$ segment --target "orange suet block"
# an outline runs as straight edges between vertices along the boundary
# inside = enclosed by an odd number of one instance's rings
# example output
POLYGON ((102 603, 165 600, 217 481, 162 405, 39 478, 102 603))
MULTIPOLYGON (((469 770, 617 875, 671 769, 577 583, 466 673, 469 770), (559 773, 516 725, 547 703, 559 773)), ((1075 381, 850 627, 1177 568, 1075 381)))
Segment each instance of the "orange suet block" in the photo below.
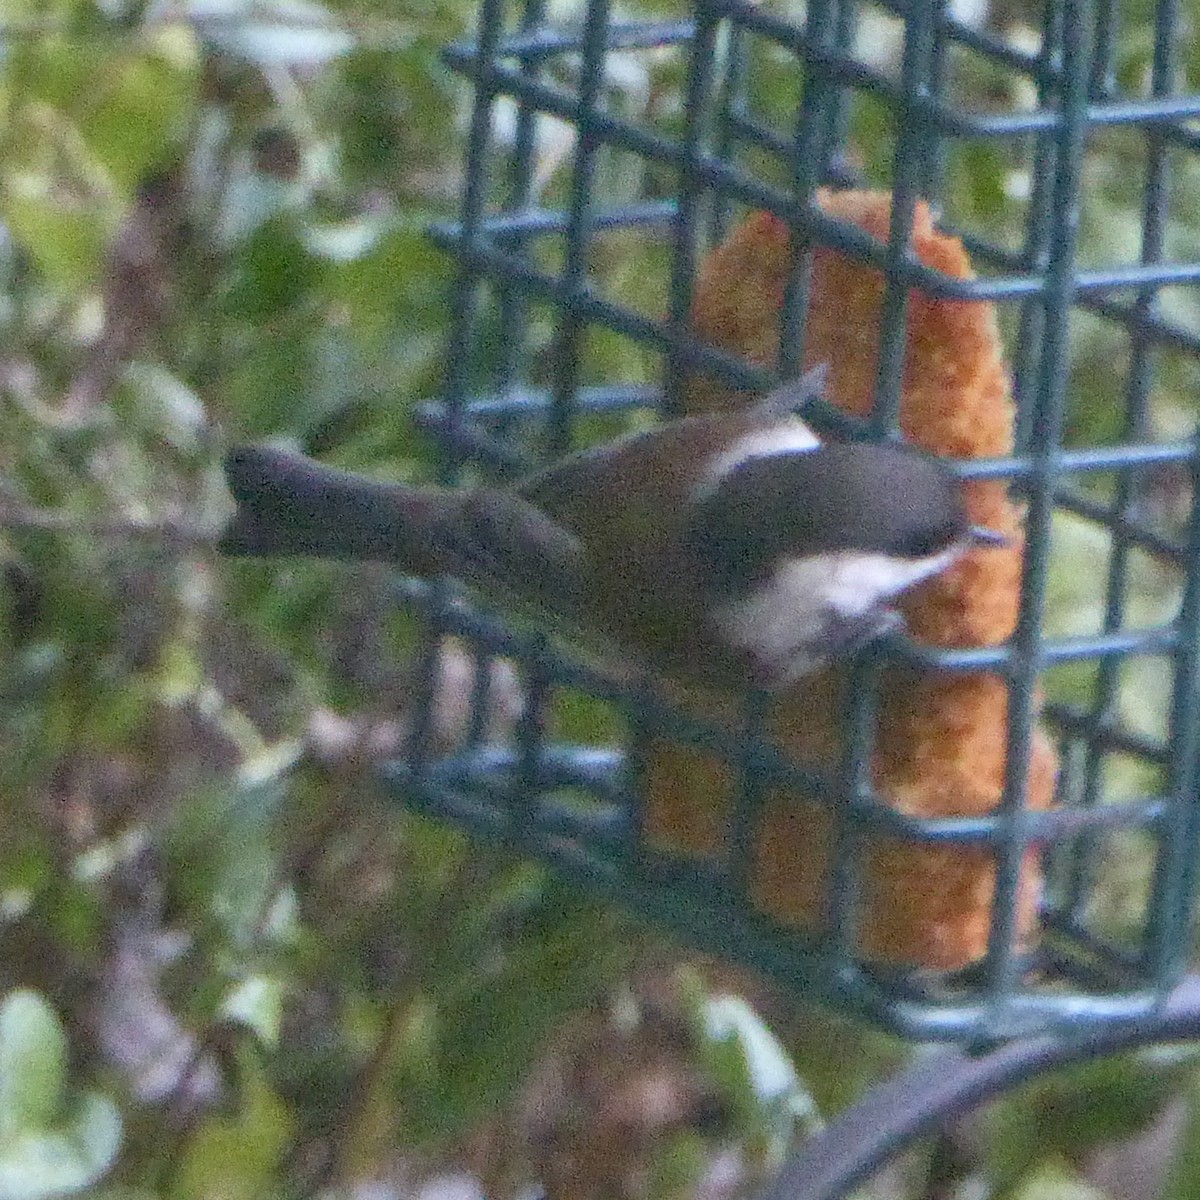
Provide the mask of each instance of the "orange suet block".
MULTIPOLYGON (((872 778, 880 796, 899 811, 916 816, 980 815, 997 807, 1005 780, 1007 688, 996 675, 925 672, 898 666, 884 671, 872 778)), ((964 458, 1002 456, 1012 451, 1014 410, 994 310, 988 303, 939 298, 911 289, 907 309, 907 339, 900 416, 908 440, 938 454, 964 458)), ((874 838, 862 856, 861 903, 856 929, 858 951, 867 959, 942 969, 963 967, 986 952, 995 876, 994 856, 985 848, 921 844, 874 838)), ((1012 536, 1010 547, 971 550, 957 565, 911 594, 903 609, 914 638, 945 648, 1002 643, 1014 629, 1019 605, 1021 514, 1002 481, 974 481, 964 489, 971 520, 1012 536)), ((790 230, 772 214, 751 215, 704 261, 692 313, 700 337, 756 363, 770 365, 778 354, 780 311, 792 258, 790 230)), ((873 398, 885 280, 881 273, 828 248, 814 248, 804 364, 828 363, 827 399, 851 414, 868 414, 873 398)), ((803 928, 819 928, 824 916, 834 818, 818 801, 776 792, 766 797, 755 849, 753 900, 763 911, 803 928)), ((718 856, 726 841, 737 781, 734 769, 700 750, 661 739, 654 743, 646 763, 647 833, 655 847, 690 856, 718 856)), ((769 720, 775 739, 799 762, 833 765, 838 761, 846 675, 838 670, 804 679, 775 702, 769 720)), ((919 261, 952 277, 972 278, 971 263, 959 240, 936 231, 927 205, 919 203, 910 242, 919 261)), ((829 214, 853 222, 883 242, 889 237, 890 195, 876 192, 821 192, 818 200, 829 214)), ((1028 806, 1040 809, 1051 804, 1057 765, 1049 740, 1038 731, 1027 781, 1028 806)), ((1018 889, 1018 927, 1023 943, 1035 939, 1040 873, 1037 853, 1028 854, 1018 889)), ((685 391, 688 410, 696 414, 746 402, 747 397, 697 375, 685 391)), ((737 720, 734 698, 675 690, 675 699, 710 719, 737 720)))

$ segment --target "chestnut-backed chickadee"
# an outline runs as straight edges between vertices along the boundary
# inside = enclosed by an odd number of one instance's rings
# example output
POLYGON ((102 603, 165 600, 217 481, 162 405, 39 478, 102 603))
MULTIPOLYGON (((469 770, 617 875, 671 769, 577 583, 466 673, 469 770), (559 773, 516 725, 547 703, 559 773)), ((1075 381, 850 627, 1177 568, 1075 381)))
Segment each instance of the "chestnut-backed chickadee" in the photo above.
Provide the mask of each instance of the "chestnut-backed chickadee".
POLYGON ((726 688, 773 690, 903 624, 889 603, 905 590, 948 567, 973 543, 1003 543, 1002 536, 969 525, 957 480, 943 463, 906 445, 820 442, 795 412, 822 387, 820 368, 741 411, 685 418, 572 455, 508 489, 481 487, 454 490, 382 483, 325 467, 301 456, 264 446, 234 448, 224 466, 238 509, 220 544, 225 553, 239 555, 297 555, 388 561, 415 575, 446 573, 534 608, 588 636, 602 635, 629 663, 673 678, 726 688))

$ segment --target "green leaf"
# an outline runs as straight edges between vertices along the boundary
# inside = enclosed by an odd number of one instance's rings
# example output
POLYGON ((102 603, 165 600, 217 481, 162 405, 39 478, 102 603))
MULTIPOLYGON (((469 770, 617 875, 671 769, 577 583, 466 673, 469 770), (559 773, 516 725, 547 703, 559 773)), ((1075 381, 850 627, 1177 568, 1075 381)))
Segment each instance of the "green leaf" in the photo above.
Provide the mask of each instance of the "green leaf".
POLYGON ((403 330, 410 334, 415 329, 435 329, 445 326, 448 259, 433 244, 425 229, 424 213, 417 218, 386 232, 366 254, 342 265, 328 279, 332 294, 346 311, 348 323, 356 339, 367 349, 374 349, 403 330))
POLYGON ((91 206, 62 198, 54 179, 47 175, 25 172, 13 172, 8 175, 0 192, 0 213, 13 236, 49 283, 72 292, 94 285, 100 280, 106 249, 104 230, 91 206))
POLYGON ((11 992, 0 1009, 0 1200, 37 1200, 81 1189, 101 1177, 114 1162, 121 1140, 121 1118, 114 1104, 105 1096, 91 1092, 71 1106, 64 1102, 67 1050, 65 1035, 54 1012, 41 996, 29 990, 11 992))
POLYGON ((122 1123, 117 1107, 105 1096, 93 1093, 85 1096, 65 1124, 55 1130, 40 1131, 32 1129, 12 1138, 0 1138, 0 1200, 38 1200, 79 1191, 98 1180, 113 1165, 121 1143, 122 1123))
POLYGON ((650 1171, 650 1179, 646 1194, 660 1200, 688 1200, 696 1194, 697 1188, 711 1159, 711 1149, 700 1135, 689 1131, 684 1131, 673 1136, 654 1154, 650 1171))
POLYGON ((243 1024, 254 1032, 265 1045, 274 1047, 278 1042, 283 1013, 283 981, 275 977, 258 975, 249 977, 233 988, 221 1006, 221 1015, 230 1020, 243 1024))
POLYGON ((227 300, 228 315, 256 324, 275 320, 304 299, 319 277, 319 261, 309 253, 301 237, 284 218, 274 218, 259 226, 246 242, 237 261, 238 273, 227 300))
POLYGON ((972 218, 977 222, 997 223, 1003 217, 1008 201, 1005 184, 1008 164, 1003 154, 994 144, 971 142, 964 146, 955 164, 956 168, 955 177, 962 193, 969 197, 972 218))
POLYGON ((1065 1162, 1078 1161, 1093 1147, 1133 1136, 1143 1131, 1195 1072, 1195 1054, 1184 1050, 1169 1057, 1159 1054, 1140 1054, 1109 1057, 1058 1072, 1024 1088, 985 1115, 988 1126, 989 1172, 1002 1195, 1023 1182, 1033 1166, 1053 1154, 1065 1162))
POLYGON ((1200 1195, 1200 1079, 1193 1079, 1186 1095, 1186 1121, 1176 1144, 1177 1150, 1168 1172, 1166 1181, 1158 1200, 1191 1200, 1200 1195))
POLYGON ((55 1013, 38 993, 27 990, 10 992, 0 1009, 0 1140, 12 1137, 32 1128, 39 1129, 49 1126, 59 1114, 66 1080, 67 1041, 55 1013))
POLYGON ((152 436, 182 454, 197 454, 205 448, 208 428, 203 402, 194 390, 185 384, 176 374, 157 364, 134 362, 127 367, 125 373, 126 388, 133 401, 133 419, 152 436))
POLYGON ((100 77, 99 93, 80 118, 80 129, 97 156, 128 197, 147 174, 168 164, 177 154, 177 144, 195 107, 199 78, 199 64, 191 38, 176 29, 156 40, 155 52, 131 52, 113 60, 100 77))
POLYGON ((173 1200, 241 1200, 245 1197, 271 1194, 278 1164, 291 1136, 292 1122, 286 1106, 271 1089, 261 1068, 247 1052, 240 1055, 242 1084, 241 1111, 235 1117, 212 1117, 191 1136, 185 1160, 171 1193, 173 1200))
MULTIPOLYGON (((580 902, 566 887, 549 883, 541 902, 521 929, 521 937, 510 932, 508 955, 485 972, 477 963, 458 964, 453 977, 429 968, 441 986, 431 987, 420 1021, 411 1028, 413 1042, 398 1045, 394 1071, 394 1096, 402 1106, 401 1120, 409 1137, 420 1144, 442 1143, 484 1113, 492 1110, 511 1093, 548 1035, 567 1014, 597 996, 615 975, 623 947, 604 911, 580 902)), ((447 947, 451 962, 456 958, 453 945, 447 947)))
POLYGON ((813 1132, 821 1125, 813 1098, 807 1093, 786 1050, 750 1005, 740 997, 727 994, 708 997, 703 1005, 705 1063, 735 1111, 748 1135, 763 1135, 781 1150, 799 1121, 805 1121, 813 1132))
POLYGON ((1055 1161, 1041 1167, 1012 1194, 1011 1200, 1112 1200, 1109 1194, 1090 1185, 1065 1164, 1055 1161))
MULTIPOLYGON (((19 84, 14 94, 26 104, 41 102, 67 112, 83 97, 90 95, 89 86, 96 79, 97 47, 84 41, 52 36, 37 38, 14 38, 8 48, 7 75, 19 84)), ((19 20, 11 11, 11 5, 5 4, 5 14, 8 20, 19 20)))

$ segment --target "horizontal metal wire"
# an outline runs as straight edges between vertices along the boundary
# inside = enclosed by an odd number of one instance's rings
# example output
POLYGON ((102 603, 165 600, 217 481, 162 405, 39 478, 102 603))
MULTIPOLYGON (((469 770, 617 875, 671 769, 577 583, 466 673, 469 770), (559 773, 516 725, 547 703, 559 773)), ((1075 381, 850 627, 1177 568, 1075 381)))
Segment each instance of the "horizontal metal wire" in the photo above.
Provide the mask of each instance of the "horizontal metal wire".
MULTIPOLYGON (((1127 442, 1113 445, 1060 449, 1054 458, 1062 474, 1130 471, 1174 464, 1187 465, 1194 455, 1193 442, 1174 440, 1149 443, 1127 442)), ((502 395, 476 397, 464 408, 464 415, 472 422, 499 416, 536 422, 544 417, 551 403, 548 391, 523 386, 502 395)), ((591 386, 579 390, 575 404, 580 412, 628 411, 640 409, 653 413, 661 404, 661 388, 648 385, 591 386)), ((962 479, 1020 479, 1036 470, 1029 455, 1013 455, 999 458, 945 459, 962 479)), ((816 428, 831 430, 842 436, 864 437, 869 433, 867 422, 848 416, 815 397, 807 403, 802 413, 816 428)), ((428 429, 444 425, 447 409, 441 401, 429 401, 420 405, 417 416, 428 429)), ((761 372, 753 377, 765 382, 766 376, 761 372)))
POLYGON ((422 406, 418 419, 440 439, 452 475, 467 462, 505 479, 538 465, 543 435, 561 448, 582 413, 678 409, 681 380, 694 370, 750 393, 802 361, 807 245, 826 245, 883 273, 877 411, 857 421, 820 402, 804 414, 824 437, 873 437, 895 431, 908 292, 1012 306, 1020 319, 1013 359, 1021 418, 1016 454, 953 464, 963 478, 1004 480, 1029 509, 1021 624, 1006 645, 946 650, 896 637, 860 668, 842 764, 809 772, 786 759, 753 724, 733 730, 698 719, 562 654, 542 636, 521 634, 438 588, 421 594, 432 634, 459 633, 480 653, 512 656, 527 667, 528 710, 512 748, 467 745, 437 760, 417 753, 391 777, 412 802, 555 865, 576 880, 702 945, 775 972, 809 993, 910 1036, 1000 1038, 1051 1024, 1065 1028, 1142 1019, 1176 982, 1186 949, 1184 900, 1195 889, 1188 858, 1200 835, 1186 726, 1200 717, 1185 678, 1195 657, 1200 515, 1184 533, 1137 501, 1150 479, 1196 474, 1194 442, 1155 439, 1145 423, 1149 354, 1162 348, 1200 358, 1200 334, 1155 303, 1161 290, 1200 282, 1200 261, 1171 261, 1156 225, 1166 206, 1164 155, 1200 149, 1200 97, 1173 89, 1167 24, 1157 26, 1150 96, 1124 94, 1115 83, 1113 38, 1091 49, 1093 0, 1050 6, 1034 52, 931 8, 886 0, 906 32, 900 61, 884 69, 857 56, 844 0, 810 0, 805 23, 785 20, 746 0, 698 0, 692 21, 612 22, 606 0, 590 0, 579 27, 552 26, 535 3, 518 29, 504 22, 501 0, 484 0, 477 40, 450 49, 447 59, 473 83, 477 94, 462 216, 433 230, 458 267, 451 375, 443 404, 422 406), (869 677, 887 657, 930 671, 989 672, 1009 682, 1009 778, 1002 806, 986 815, 919 818, 895 811, 871 792, 869 677), (999 866, 989 954, 979 968, 947 980, 857 962, 853 939, 859 851, 880 840, 990 848, 999 866), (689 326, 692 282, 708 228, 720 232, 740 209, 773 211, 798 234, 780 322, 781 362, 756 364, 698 340, 689 326), (990 144, 1028 157, 1030 188, 1022 230, 995 241, 979 229, 956 230, 981 275, 953 279, 921 264, 906 248, 918 196, 936 203, 948 146, 990 144), (763 798, 776 789, 799 790, 836 818, 828 933, 818 938, 776 926, 750 904, 747 875, 763 798), (725 762, 731 771, 727 842, 712 862, 665 861, 640 839, 639 749, 650 736, 682 741, 725 762), (1119 128, 1141 136, 1149 157, 1141 247, 1134 261, 1078 264, 1071 207, 1079 198, 1085 149, 1096 132, 1119 128), (1130 352, 1126 428, 1111 445, 1062 446, 1071 309, 1110 320, 1130 352), (857 182, 847 150, 849 98, 868 96, 895 117, 891 238, 880 242, 814 203, 815 184, 857 182), (1106 532, 1104 621, 1093 633, 1049 638, 1042 625, 1055 508, 1083 517, 1106 532), (1113 839, 1144 835, 1154 849, 1153 896, 1139 943, 1093 928, 1086 915, 1102 848, 1113 839), (606 99, 603 53, 676 46, 684 71, 683 127, 627 117, 606 99), (608 231, 643 229, 671 248, 662 278, 671 299, 662 314, 638 312, 601 290, 587 250, 608 231), (1020 780, 1031 753, 1040 673, 1087 663, 1098 678, 1089 704, 1048 704, 1043 720, 1065 750, 1058 808, 1029 812, 1020 780), (561 689, 580 689, 610 705, 635 733, 627 754, 546 742, 542 719, 561 689), (580 340, 594 324, 662 355, 664 383, 580 388, 580 340), (1186 571, 1187 598, 1180 618, 1136 625, 1118 599, 1135 550, 1186 571), (1175 677, 1170 733, 1152 737, 1128 727, 1116 702, 1123 664, 1156 657, 1175 677), (946 85, 950 46, 1034 85, 1034 102, 1016 112, 964 106, 946 85), (748 86, 752 41, 794 56, 804 86, 794 128, 779 128, 755 109, 748 86), (537 200, 531 133, 537 114, 556 115, 578 131, 563 210, 537 200), (626 153, 672 172, 672 196, 601 204, 591 180, 600 151, 626 153), (1027 850, 1046 849, 1051 869, 1043 916, 1046 940, 1032 960, 1017 943, 1016 897, 1027 850), (499 150, 491 142, 491 105, 502 96, 517 102, 519 133, 506 183, 489 173, 499 150), (531 312, 554 319, 550 385, 531 388, 526 353, 531 312), (504 330, 494 377, 480 385, 461 350, 479 345, 485 302, 504 330), (1104 804, 1104 767, 1124 757, 1146 768, 1136 795, 1104 804), (543 244, 564 261, 560 271, 544 267, 543 244))
MULTIPOLYGON (((923 1041, 988 1039, 1081 1024, 1121 1023, 1146 1017, 1161 1002, 1158 992, 1142 988, 1108 993, 1017 996, 999 1024, 987 1003, 969 1001, 970 991, 905 995, 898 976, 878 975, 823 948, 821 941, 757 916, 738 897, 725 894, 719 875, 677 863, 635 871, 620 850, 606 858, 590 840, 563 834, 538 840, 538 855, 592 893, 617 904, 705 950, 727 958, 750 959, 806 994, 871 1020, 901 1036, 923 1041)), ((457 792, 442 779, 422 777, 403 762, 386 768, 383 779, 404 802, 431 816, 461 824, 477 836, 516 849, 528 849, 529 834, 505 818, 504 810, 467 791, 457 792)))
POLYGON ((1152 1013, 1128 1022, 1098 1025, 1083 1014, 1074 1029, 1070 1027, 1003 1045, 941 1050, 918 1056, 886 1082, 873 1088, 866 1098, 840 1113, 795 1156, 756 1200, 843 1200, 891 1157, 899 1147, 943 1129, 979 1105, 1005 1091, 1060 1067, 1095 1062, 1099 1057, 1171 1043, 1194 1042, 1200 1034, 1200 979, 1190 979, 1152 1013))
MULTIPOLYGON (((473 399, 464 409, 451 434, 445 407, 440 401, 419 405, 415 415, 422 427, 444 439, 451 452, 503 476, 517 476, 536 467, 536 460, 518 442, 492 434, 485 426, 488 417, 505 416, 512 419, 540 420, 549 406, 548 393, 537 389, 518 388, 507 394, 473 399)), ((1186 561, 1186 547, 1181 542, 1064 483, 1055 494, 1059 507, 1089 520, 1151 555, 1179 566, 1186 561)), ((1126 472, 1188 462, 1189 444, 1173 442, 1161 444, 1130 444, 1059 451, 1059 471, 1066 476, 1089 472, 1126 472)), ((587 388, 578 393, 578 411, 613 411, 658 406, 662 392, 654 386, 640 385, 611 388, 587 388)), ((958 460, 954 465, 963 478, 1008 478, 1018 482, 1033 471, 1029 459, 1015 456, 1001 459, 958 460)), ((815 402, 805 414, 819 433, 861 437, 866 425, 815 402)), ((947 668, 957 662, 981 665, 1002 661, 988 648, 961 660, 949 657, 935 660, 947 668)), ((911 650, 926 665, 933 661, 925 651, 911 650)), ((1151 631, 1146 646, 1159 635, 1151 631)))
MULTIPOLYGON (((479 832, 498 837, 517 836, 510 827, 518 827, 524 840, 567 838, 590 852, 627 853, 636 828, 637 798, 622 755, 613 751, 552 745, 538 749, 534 773, 526 782, 538 801, 515 818, 506 805, 510 780, 520 761, 515 750, 488 747, 448 757, 424 769, 424 785, 433 791, 454 792, 453 813, 479 832), (593 796, 596 803, 585 806, 557 799, 553 792, 563 788, 593 796)), ((556 663, 553 672, 561 684, 601 695, 608 689, 612 701, 655 729, 655 733, 708 749, 729 760, 751 762, 764 787, 798 788, 816 802, 841 803, 829 784, 779 758, 772 744, 752 745, 742 736, 659 706, 649 706, 644 696, 634 704, 628 694, 576 664, 556 663)), ((1011 835, 997 816, 918 818, 899 813, 874 797, 864 796, 855 810, 855 821, 869 838, 884 836, 919 844, 997 845, 1011 835)), ((1052 847, 1088 832, 1153 829, 1165 813, 1161 797, 1151 796, 1093 809, 1066 808, 1022 814, 1022 833, 1028 840, 1052 847)), ((477 648, 522 659, 529 649, 506 625, 457 603, 438 623, 442 631, 468 637, 477 648)), ((1119 737, 1115 743, 1123 752, 1162 757, 1163 748, 1119 737)), ((404 581, 406 593, 429 600, 435 592, 418 581, 404 581)), ((745 897, 726 894, 726 906, 746 908, 745 897)), ((723 878, 719 868, 705 876, 710 884, 723 878)), ((1058 723, 1063 714, 1053 709, 1048 715, 1058 723)))
MULTIPOLYGON (((517 58, 525 62, 533 62, 562 55, 580 53, 583 47, 582 33, 541 24, 530 30, 513 33, 499 39, 493 53, 495 58, 517 58)), ((695 26, 691 20, 631 22, 614 21, 609 25, 606 37, 607 48, 611 51, 623 51, 689 44, 694 36, 695 26)), ((478 44, 462 40, 444 49, 443 54, 448 64, 457 69, 466 69, 480 58, 478 44)))
MULTIPOLYGON (((1074 288, 1083 298, 1091 293, 1152 287, 1185 286, 1200 282, 1200 262, 1182 261, 1144 265, 1132 264, 1094 270, 1081 270, 1076 274, 1074 288)), ((966 281, 914 264, 913 271, 937 278, 949 297, 999 301, 1041 296, 1041 279, 1036 271, 1023 275, 995 276, 966 281)), ((481 228, 497 243, 503 235, 532 235, 561 233, 569 226, 565 215, 536 209, 489 217, 481 228)), ((656 201, 596 214, 596 229, 630 228, 669 223, 676 213, 673 202, 656 201)), ((455 248, 461 235, 461 227, 452 222, 439 222, 430 227, 435 239, 448 248, 455 248)), ((844 231, 856 250, 864 246, 881 247, 882 243, 864 238, 857 226, 837 225, 844 231)), ((1003 251, 993 248, 992 255, 1002 255, 1003 251)), ((497 253, 505 252, 497 245, 497 253)))
MULTIPOLYGON (((626 777, 627 761, 621 752, 556 743, 542 749, 537 756, 533 785, 539 799, 527 815, 535 832, 581 839, 598 848, 626 845, 631 836, 637 797, 630 790, 636 784, 626 777), (596 800, 586 807, 552 794, 558 789, 577 789, 596 800)), ((995 845, 1005 834, 996 815, 939 817, 913 817, 877 800, 867 800, 855 806, 853 822, 869 833, 917 844, 995 845)), ((1083 832, 1154 828, 1164 813, 1164 800, 1156 795, 1088 809, 1066 807, 1024 814, 1024 831, 1030 839, 1049 845, 1070 840, 1083 832)), ((432 785, 479 791, 501 800, 508 795, 511 778, 521 765, 520 753, 510 748, 480 746, 443 757, 425 771, 426 780, 432 785)), ((501 823, 510 815, 498 808, 491 817, 501 823)))
MULTIPOLYGON (((433 239, 488 277, 519 284, 531 294, 563 304, 571 303, 581 317, 651 345, 668 346, 672 340, 662 324, 585 290, 571 294, 561 277, 535 268, 524 258, 499 245, 499 236, 508 231, 502 218, 494 218, 488 225, 496 231, 494 240, 482 237, 482 230, 468 246, 459 226, 442 222, 431 227, 433 239)), ((1200 350, 1200 335, 1164 319, 1144 316, 1103 294, 1122 289, 1186 285, 1200 280, 1200 263, 1171 263, 1146 267, 1125 267, 1078 273, 1076 287, 1080 304, 1137 332, 1154 334, 1154 341, 1188 351, 1200 350)), ((943 275, 928 268, 909 264, 900 270, 902 282, 954 299, 1000 301, 1042 298, 1042 281, 1036 273, 962 280, 943 275)), ((738 386, 762 388, 765 376, 738 360, 698 341, 683 348, 690 365, 707 369, 738 386)), ((830 228, 838 232, 826 242, 882 269, 886 255, 884 246, 855 227, 827 219, 821 214, 811 218, 810 230, 822 230, 822 241, 830 228)), ((640 210, 630 223, 648 223, 652 214, 640 210)), ((623 224, 619 214, 609 214, 607 228, 623 224)), ((766 189, 780 207, 791 207, 781 200, 782 194, 766 189)), ((771 198, 759 197, 762 207, 772 208, 771 198)), ((1004 252, 992 247, 989 254, 998 258, 1004 252)), ((537 219, 528 214, 515 219, 525 221, 537 219)))
MULTIPOLYGON (((802 27, 746 1, 727 5, 738 24, 795 53, 806 68, 827 82, 870 95, 894 108, 904 107, 936 135, 978 139, 1015 138, 1052 130, 1060 119, 1057 109, 1030 109, 1019 112, 975 113, 924 95, 906 96, 894 80, 877 68, 847 55, 845 51, 814 45, 802 27)), ((1086 106, 1087 125, 1094 128, 1126 126, 1148 127, 1192 149, 1200 144, 1200 132, 1185 123, 1200 119, 1200 96, 1175 96, 1151 100, 1120 100, 1086 106)), ((454 44, 443 53, 449 66, 473 77, 485 66, 492 70, 492 83, 507 76, 498 64, 509 57, 526 62, 579 53, 583 44, 580 34, 543 29, 500 39, 492 59, 484 65, 477 45, 467 41, 454 44)), ((628 50, 687 44, 694 35, 694 25, 686 21, 613 25, 610 49, 628 50)), ((1056 82, 1059 74, 1047 71, 1040 59, 959 25, 951 24, 957 40, 996 61, 1033 78, 1047 77, 1056 82)))
POLYGON ((1047 718, 1057 727, 1074 738, 1094 745, 1105 753, 1122 754, 1155 767, 1166 765, 1171 751, 1165 741, 1152 738, 1123 727, 1113 718, 1087 711, 1078 705, 1049 701, 1045 709, 1047 718))

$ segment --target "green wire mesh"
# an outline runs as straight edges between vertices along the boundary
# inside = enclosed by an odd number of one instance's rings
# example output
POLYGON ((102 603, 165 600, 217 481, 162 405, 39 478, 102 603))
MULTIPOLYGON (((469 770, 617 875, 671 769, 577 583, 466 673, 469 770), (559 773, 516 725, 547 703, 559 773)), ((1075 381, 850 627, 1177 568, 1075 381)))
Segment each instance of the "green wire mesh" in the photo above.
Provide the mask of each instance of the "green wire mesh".
MULTIPOLYGON (((962 466, 964 475, 1008 478, 1028 509, 1021 619, 1007 646, 958 652, 906 648, 928 666, 1000 672, 1009 684, 1008 787, 999 809, 985 817, 910 819, 870 795, 871 669, 863 669, 845 740, 852 750, 825 797, 840 826, 826 936, 810 936, 776 924, 749 904, 745 879, 759 799, 767 786, 824 784, 781 758, 748 719, 744 736, 721 731, 596 675, 551 640, 468 605, 451 583, 411 586, 429 617, 429 663, 411 747, 389 776, 402 801, 537 859, 703 949, 766 970, 807 995, 915 1038, 985 1039, 1143 1018, 1161 1004, 1189 967, 1197 843, 1197 689, 1200 547, 1193 439, 1166 440, 1153 429, 1151 393, 1162 371, 1200 382, 1200 320, 1166 290, 1200 280, 1200 259, 1178 252, 1167 235, 1200 148, 1200 96, 1181 92, 1184 17, 1172 0, 1155 5, 1144 70, 1120 70, 1128 7, 1113 0, 1051 0, 1029 45, 960 20, 948 4, 811 0, 797 17, 739 0, 696 3, 679 19, 627 21, 608 0, 589 0, 566 25, 541 1, 482 0, 477 36, 447 54, 475 91, 460 218, 433 231, 455 264, 454 313, 444 399, 422 413, 440 441, 446 483, 469 470, 502 479, 615 429, 624 415, 678 413, 682 379, 697 368, 736 387, 764 388, 768 374, 698 339, 688 322, 697 263, 743 213, 768 209, 806 236, 881 268, 887 276, 875 412, 859 435, 885 436, 896 428, 908 288, 999 305, 1019 404, 1016 455, 962 466), (956 977, 874 970, 851 953, 860 848, 883 837, 991 848, 999 867, 987 958, 956 977), (638 766, 647 729, 717 752, 743 780, 727 853, 719 864, 667 862, 642 840, 638 766), (521 665, 528 703, 514 745, 487 744, 488 671, 478 670, 471 734, 449 753, 434 753, 432 710, 437 639, 450 632, 521 665), (919 196, 953 214, 955 190, 999 164, 1020 164, 1020 220, 989 215, 988 205, 942 224, 965 241, 979 278, 953 279, 914 261, 906 242, 919 196), (1130 160, 1138 198, 1132 253, 1118 261, 1080 261, 1078 227, 1088 208, 1088 149, 1105 137, 1130 160), (1097 533, 1098 628, 1084 635, 1049 636, 1043 615, 1055 575, 1051 522, 1057 511, 1097 533), (889 147, 871 183, 893 191, 891 240, 884 246, 815 205, 814 187, 863 183, 851 150, 873 129, 889 147), (1120 343, 1125 370, 1114 428, 1071 427, 1086 381, 1072 376, 1072 342, 1082 325, 1120 343), (595 272, 597 252, 632 231, 646 248, 646 275, 660 271, 666 301, 657 312, 611 295, 595 272), (675 94, 652 118, 622 106, 611 81, 626 56, 646 53, 674 66, 675 94), (1040 680, 1050 691, 1045 717, 1062 758, 1055 809, 1036 813, 1023 806, 1040 680), (577 745, 551 736, 556 703, 580 693, 599 699, 628 734, 611 747, 577 745), (1016 902, 1023 860, 1035 845, 1045 853, 1044 939, 1032 956, 1018 948, 1016 902), (1138 620, 1135 563, 1180 574, 1179 606, 1162 621, 1138 620), (546 189, 539 133, 548 117, 568 131, 566 185, 546 189), (592 379, 587 348, 601 334, 629 348, 630 378, 592 379), (1157 725, 1130 717, 1126 684, 1132 670, 1146 675, 1164 715, 1157 725), (860 35, 869 20, 900 36, 895 64, 874 62, 860 35), (763 105, 761 72, 768 59, 793 73, 795 95, 763 105), (1180 482, 1185 511, 1166 516, 1146 498, 1166 473, 1180 482), (599 182, 621 163, 633 164, 638 190, 613 202, 599 182), (989 87, 1008 98, 991 109, 978 101, 989 87)), ((801 250, 782 313, 780 374, 794 374, 802 357, 806 291, 801 250)))

